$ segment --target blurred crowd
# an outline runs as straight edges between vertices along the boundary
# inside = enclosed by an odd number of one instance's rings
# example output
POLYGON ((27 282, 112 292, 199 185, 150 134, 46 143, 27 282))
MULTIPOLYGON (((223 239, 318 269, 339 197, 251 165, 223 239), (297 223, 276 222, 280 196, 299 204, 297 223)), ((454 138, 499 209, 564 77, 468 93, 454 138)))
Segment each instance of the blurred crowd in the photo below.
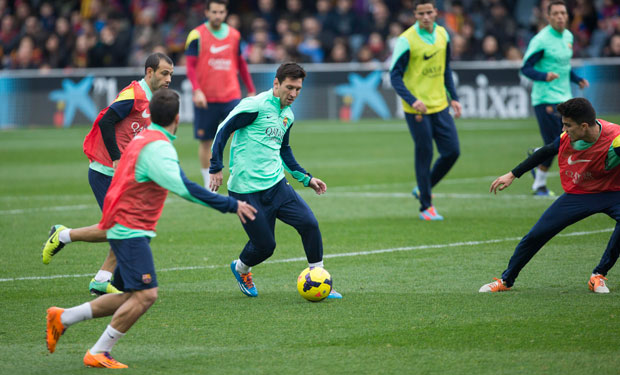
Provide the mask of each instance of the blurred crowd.
MULTIPOLYGON (((0 69, 33 69, 142 66, 149 53, 160 51, 170 55, 177 65, 184 65, 185 40, 189 31, 204 21, 205 2, 201 0, 0 0, 0 69)), ((302 62, 388 62, 398 35, 415 22, 412 0, 229 0, 228 23, 241 31, 243 39, 242 52, 250 64, 270 63, 291 60, 302 62)), ((529 41, 546 23, 544 14, 548 0, 437 0, 438 21, 451 32, 452 60, 521 60, 529 41)), ((569 26, 575 37, 574 57, 620 56, 620 0, 567 0, 570 17, 569 26)))

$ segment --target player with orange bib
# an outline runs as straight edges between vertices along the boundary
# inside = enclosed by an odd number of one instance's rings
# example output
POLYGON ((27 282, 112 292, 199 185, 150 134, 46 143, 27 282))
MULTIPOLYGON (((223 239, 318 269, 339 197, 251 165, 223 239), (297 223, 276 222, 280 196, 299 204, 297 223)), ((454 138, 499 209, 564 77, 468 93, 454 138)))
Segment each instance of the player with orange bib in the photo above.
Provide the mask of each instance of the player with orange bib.
POLYGON ((620 126, 600 119, 596 119, 596 113, 590 102, 583 98, 574 98, 558 105, 557 110, 562 115, 563 132, 555 141, 538 150, 510 172, 496 179, 490 187, 490 191, 495 193, 508 187, 514 180, 550 157, 557 155, 562 186, 565 192, 548 208, 530 231, 518 244, 501 278, 480 288, 479 292, 496 292, 510 290, 521 270, 548 241, 568 226, 597 213, 605 213, 617 222, 615 230, 599 263, 593 271, 588 283, 590 290, 596 293, 609 293, 605 276, 614 265, 620 254, 620 167, 620 126))
POLYGON ((227 0, 207 0, 205 15, 208 21, 195 28, 189 33, 186 43, 187 76, 193 87, 194 119, 194 137, 199 140, 199 156, 205 188, 209 186, 209 172, 212 144, 218 126, 239 102, 241 98, 241 91, 238 74, 244 83, 248 92, 248 96, 254 96, 256 91, 250 75, 247 64, 241 55, 240 48, 241 35, 238 31, 224 22, 227 15, 227 0))
MULTIPOLYGON (((90 162, 88 176, 90 185, 99 206, 102 210, 105 196, 120 157, 131 140, 151 124, 149 103, 154 91, 169 86, 173 72, 173 62, 167 55, 156 53, 149 56, 145 63, 145 77, 139 81, 133 81, 119 93, 114 102, 100 112, 84 141, 83 149, 90 162)), ((52 258, 56 254, 68 243, 81 241, 88 242, 106 242, 105 232, 94 226, 78 228, 68 228, 62 224, 53 225, 42 252, 43 264, 49 264, 52 258)), ((90 294, 97 295, 120 292, 111 282, 112 274, 117 263, 114 254, 111 249, 101 268, 89 284, 90 294)))

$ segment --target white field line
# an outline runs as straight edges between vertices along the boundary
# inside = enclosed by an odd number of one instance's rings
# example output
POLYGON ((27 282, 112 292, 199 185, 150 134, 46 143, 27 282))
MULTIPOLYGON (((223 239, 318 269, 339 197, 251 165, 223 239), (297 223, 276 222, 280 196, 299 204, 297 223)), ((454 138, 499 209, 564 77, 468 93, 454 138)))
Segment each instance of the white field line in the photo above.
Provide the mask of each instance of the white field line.
MULTIPOLYGON (((336 187, 328 190, 326 197, 364 197, 387 198, 405 198, 411 197, 411 193, 387 193, 375 192, 353 191, 345 191, 348 190, 364 190, 376 188, 387 188, 406 185, 402 183, 394 184, 380 184, 336 187)), ((26 208, 18 209, 0 210, 0 215, 14 215, 53 211, 74 211, 97 208, 96 204, 87 204, 41 207, 26 208)), ((433 197, 442 198, 465 199, 483 199, 490 198, 492 194, 469 194, 447 193, 435 193, 433 197)), ((450 179, 444 180, 441 184, 458 184, 470 182, 489 181, 493 181, 494 176, 485 176, 485 177, 450 179)), ((532 195, 522 195, 501 194, 497 196, 503 199, 531 199, 532 195)), ((172 196, 167 199, 166 203, 182 201, 182 199, 172 196)), ((314 194, 313 192, 303 191, 298 191, 302 194, 314 194)), ((553 172, 548 175, 553 176, 559 175, 553 172)), ((53 199, 53 196, 48 197, 53 199)))
MULTIPOLYGON (((444 244, 424 245, 401 247, 355 252, 331 254, 324 255, 324 258, 334 258, 380 254, 407 251, 447 248, 473 246, 506 242, 518 241, 522 237, 509 237, 507 238, 495 239, 476 241, 457 242, 444 244)), ((77 274, 42 276, 17 277, 13 278, 0 278, 0 282, 10 282, 34 280, 46 280, 64 278, 92 277, 92 273, 87 274, 77 274)), ((206 265, 204 266, 194 266, 166 268, 157 270, 157 272, 183 271, 192 270, 200 270, 222 268, 229 267, 229 265, 206 265)), ((574 232, 556 235, 559 237, 566 237, 581 236, 608 232, 612 232, 614 228, 600 229, 602 230, 574 232)), ((274 260, 263 262, 272 264, 279 263, 288 263, 307 260, 303 257, 274 260)))

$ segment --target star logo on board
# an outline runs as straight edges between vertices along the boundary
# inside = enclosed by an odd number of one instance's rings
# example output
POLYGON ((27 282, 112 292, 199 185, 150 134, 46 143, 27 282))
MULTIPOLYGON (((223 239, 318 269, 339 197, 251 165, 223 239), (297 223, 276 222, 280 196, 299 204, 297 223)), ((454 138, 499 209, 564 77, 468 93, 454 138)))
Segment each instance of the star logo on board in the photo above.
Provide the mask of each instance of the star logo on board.
POLYGON ((379 93, 378 88, 382 78, 382 71, 374 71, 365 78, 358 74, 354 73, 349 73, 348 78, 350 83, 338 85, 335 89, 337 95, 342 96, 348 96, 352 98, 351 116, 351 120, 358 121, 362 114, 364 107, 367 105, 382 118, 386 119, 390 117, 389 110, 381 94, 379 93))
POLYGON ((93 76, 87 76, 79 82, 75 83, 69 79, 63 79, 62 84, 62 89, 52 91, 49 95, 49 99, 55 102, 61 102, 65 103, 63 127, 68 127, 72 125, 77 109, 81 112, 91 121, 95 120, 98 112, 96 107, 89 95, 89 92, 92 86, 94 78, 93 76))

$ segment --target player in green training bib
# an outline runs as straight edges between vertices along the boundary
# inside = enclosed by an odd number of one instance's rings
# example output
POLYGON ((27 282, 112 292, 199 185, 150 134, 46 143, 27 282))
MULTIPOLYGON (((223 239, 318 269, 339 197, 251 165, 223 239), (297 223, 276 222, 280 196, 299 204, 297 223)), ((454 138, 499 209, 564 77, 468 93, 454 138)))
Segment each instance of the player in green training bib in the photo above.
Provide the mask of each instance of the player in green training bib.
MULTIPOLYGON (((542 29, 530 42, 525 54, 521 70, 522 74, 533 80, 531 97, 544 145, 550 143, 560 135, 562 127, 561 117, 558 113, 556 108, 558 104, 572 98, 570 83, 577 83, 582 90, 590 85, 588 81, 576 75, 569 64, 572 57, 573 35, 566 27, 568 22, 568 13, 564 1, 558 0, 552 0, 547 7, 547 14, 549 25, 542 29)), ((534 170, 535 180, 532 186, 534 194, 544 196, 552 194, 548 189, 546 185, 548 170, 553 161, 553 157, 544 162, 534 170)))
POLYGON ((438 214, 431 202, 431 189, 445 176, 455 163, 460 153, 458 137, 454 121, 449 112, 449 106, 453 109, 456 117, 460 117, 461 107, 455 89, 449 64, 450 58, 450 38, 446 30, 435 23, 437 11, 433 0, 417 0, 414 4, 414 11, 417 22, 400 36, 395 47, 390 71, 391 83, 397 93, 402 99, 406 120, 415 145, 415 170, 417 185, 411 193, 420 201, 420 220, 443 220, 442 216, 438 214), (435 162, 431 171, 431 164, 433 157, 433 139, 441 156, 435 162))

